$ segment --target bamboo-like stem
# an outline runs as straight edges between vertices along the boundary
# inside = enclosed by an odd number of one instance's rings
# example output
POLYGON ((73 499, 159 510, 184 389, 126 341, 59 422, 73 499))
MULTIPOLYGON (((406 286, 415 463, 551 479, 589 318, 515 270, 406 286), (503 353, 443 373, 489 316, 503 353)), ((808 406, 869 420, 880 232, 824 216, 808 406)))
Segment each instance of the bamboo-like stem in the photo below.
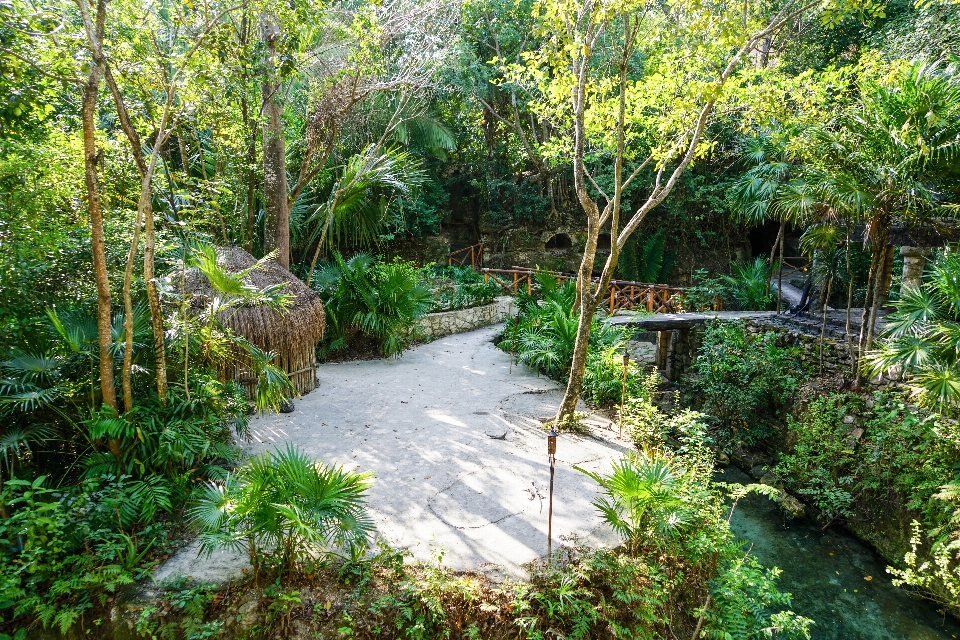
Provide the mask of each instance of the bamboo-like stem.
POLYGON ((820 374, 822 375, 824 366, 823 357, 823 343, 825 335, 829 305, 829 301, 833 282, 833 278, 831 275, 828 279, 822 313, 822 323, 819 341, 819 360, 820 374))

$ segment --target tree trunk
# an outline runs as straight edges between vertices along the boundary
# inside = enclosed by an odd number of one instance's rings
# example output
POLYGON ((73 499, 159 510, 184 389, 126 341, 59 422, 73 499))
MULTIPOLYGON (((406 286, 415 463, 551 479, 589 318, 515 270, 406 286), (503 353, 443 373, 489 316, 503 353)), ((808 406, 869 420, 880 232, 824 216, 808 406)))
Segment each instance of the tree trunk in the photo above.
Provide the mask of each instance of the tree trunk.
POLYGON ((828 305, 830 293, 832 288, 833 280, 832 275, 828 280, 825 290, 826 294, 825 295, 827 302, 823 304, 822 311, 822 317, 821 332, 819 340, 819 367, 820 373, 822 376, 824 370, 823 345, 828 316, 828 305))
POLYGON ((264 241, 265 254, 276 250, 278 264, 288 269, 290 265, 289 215, 282 113, 278 95, 280 90, 275 64, 276 52, 275 40, 279 35, 279 29, 272 19, 262 14, 261 19, 262 37, 267 50, 267 57, 262 84, 264 107, 267 117, 263 132, 264 199, 266 218, 264 241))
POLYGON ((878 301, 878 307, 884 306, 888 300, 892 284, 892 270, 896 247, 892 245, 887 245, 885 250, 884 259, 884 264, 881 281, 877 299, 878 301))
POLYGON ((780 238, 778 272, 778 284, 777 307, 776 311, 778 315, 781 313, 782 305, 782 298, 780 294, 782 290, 783 276, 784 248, 785 240, 785 234, 781 233, 780 238))
POLYGON ((858 345, 860 356, 872 349, 877 315, 878 310, 884 296, 883 289, 884 284, 887 280, 887 273, 892 267, 892 255, 887 246, 888 232, 888 224, 884 222, 879 222, 872 238, 871 264, 868 282, 867 294, 862 315, 862 323, 858 345), (888 267, 888 256, 891 261, 888 267))
POLYGON ((125 344, 121 376, 125 411, 131 411, 134 405, 132 385, 133 319, 133 306, 131 288, 136 257, 139 251, 140 235, 143 217, 143 208, 138 206, 138 209, 134 224, 133 235, 128 253, 123 283, 123 299, 125 315, 124 320, 124 332, 125 344))
POLYGON ((247 184, 246 203, 246 218, 244 228, 244 238, 243 243, 245 248, 249 253, 253 253, 256 194, 256 129, 250 118, 246 97, 241 96, 241 112, 244 129, 250 133, 246 153, 246 180, 247 184))
POLYGON ((848 351, 850 355, 854 372, 856 371, 858 363, 858 359, 854 352, 851 333, 851 315, 854 290, 854 278, 851 265, 850 253, 851 249, 850 233, 848 228, 846 239, 846 270, 848 282, 845 329, 848 351))
POLYGON ((154 215, 152 204, 152 177, 160 151, 170 132, 166 129, 173 98, 173 87, 167 87, 167 99, 149 164, 144 160, 142 144, 139 135, 132 125, 122 94, 109 68, 105 68, 106 80, 112 95, 121 126, 129 142, 134 159, 141 177, 141 188, 138 211, 142 211, 144 222, 144 260, 143 271, 147 298, 150 311, 154 342, 154 350, 156 385, 158 397, 162 405, 166 404, 168 388, 165 354, 165 331, 163 314, 155 279, 155 253, 156 239, 154 215))
MULTIPOLYGON (((82 124, 85 161, 84 165, 86 190, 91 221, 91 243, 97 298, 97 315, 100 381, 102 402, 116 410, 117 405, 111 349, 112 341, 111 295, 106 262, 102 207, 97 169, 100 159, 100 153, 96 145, 96 117, 98 93, 103 73, 103 62, 96 55, 83 90, 82 107, 82 124)), ((102 38, 105 15, 105 0, 99 0, 97 7, 96 36, 102 38)))
MULTIPOLYGON (((771 275, 766 284, 765 294, 769 294, 771 288, 772 270, 777 249, 779 248, 785 229, 785 221, 781 221, 776 239, 769 256, 768 263, 770 265, 771 275)), ((780 296, 780 290, 778 289, 777 295, 780 296)), ((779 304, 778 309, 779 311, 779 304)))
POLYGON ((880 267, 876 275, 875 289, 872 302, 867 330, 865 347, 867 351, 872 349, 875 336, 876 325, 880 307, 886 302, 890 286, 894 247, 890 246, 883 246, 880 262, 880 267))

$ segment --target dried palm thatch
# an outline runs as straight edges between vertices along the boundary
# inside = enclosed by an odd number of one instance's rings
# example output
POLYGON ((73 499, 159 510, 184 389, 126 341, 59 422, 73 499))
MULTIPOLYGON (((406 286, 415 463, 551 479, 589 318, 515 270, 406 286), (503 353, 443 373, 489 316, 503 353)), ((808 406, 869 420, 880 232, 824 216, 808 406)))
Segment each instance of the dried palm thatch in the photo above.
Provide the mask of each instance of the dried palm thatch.
MULTIPOLYGON (((294 297, 288 309, 280 312, 261 306, 243 306, 218 315, 218 319, 223 325, 263 350, 275 354, 273 364, 281 368, 290 378, 297 392, 302 395, 316 388, 316 367, 315 348, 325 331, 325 314, 323 304, 316 293, 274 260, 268 260, 266 268, 252 271, 243 281, 247 284, 261 290, 269 286, 286 283, 284 293, 294 297)), ((232 274, 249 268, 258 261, 243 249, 235 247, 217 247, 217 264, 232 274)), ((206 301, 218 294, 205 276, 195 269, 189 269, 185 278, 186 293, 193 296, 191 306, 202 307, 206 301)), ((233 377, 244 386, 251 397, 255 391, 256 381, 241 354, 234 368, 233 377)))

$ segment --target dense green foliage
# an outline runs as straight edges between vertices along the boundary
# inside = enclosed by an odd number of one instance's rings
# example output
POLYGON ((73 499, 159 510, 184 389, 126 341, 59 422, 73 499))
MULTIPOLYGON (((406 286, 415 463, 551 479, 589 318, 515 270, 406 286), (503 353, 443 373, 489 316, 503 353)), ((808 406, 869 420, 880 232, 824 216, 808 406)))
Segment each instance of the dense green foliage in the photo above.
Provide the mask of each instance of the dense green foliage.
POLYGON ((693 369, 697 374, 690 379, 690 392, 695 405, 715 418, 727 438, 748 444, 771 434, 771 423, 776 420, 797 388, 803 372, 796 353, 793 349, 778 346, 776 332, 749 334, 742 321, 708 323, 693 369))
POLYGON ((960 258, 955 251, 941 254, 930 266, 919 289, 907 289, 894 304, 897 311, 887 316, 880 347, 876 352, 868 354, 866 366, 874 373, 884 373, 895 367, 901 367, 921 389, 920 399, 927 404, 943 407, 956 407, 960 402, 960 370, 958 364, 960 337, 960 258))
POLYGON ((387 356, 399 355, 410 341, 414 322, 430 310, 432 298, 429 290, 421 284, 412 265, 401 261, 382 262, 363 252, 345 261, 337 252, 333 262, 325 266, 316 276, 316 287, 324 302, 328 326, 321 353, 328 354, 347 348, 351 342, 361 339, 373 340, 381 354, 387 356))
POLYGON ((366 551, 373 526, 365 511, 365 496, 370 475, 353 473, 326 466, 288 444, 286 449, 269 452, 253 457, 234 472, 227 475, 222 484, 209 484, 190 512, 191 518, 200 525, 201 550, 208 554, 220 547, 242 548, 251 556, 256 580, 262 563, 273 559, 285 573, 292 571, 304 560, 315 560, 318 554, 344 551, 348 557, 359 557, 366 551))
MULTIPOLYGON (((521 292, 517 295, 518 316, 505 325, 499 344, 500 348, 513 354, 518 362, 525 364, 554 379, 565 380, 569 372, 576 335, 578 316, 573 309, 575 283, 569 280, 562 282, 549 273, 535 273, 534 277, 538 285, 532 296, 521 292)), ((623 389, 624 373, 622 354, 630 337, 629 331, 621 327, 608 326, 596 318, 593 322, 583 385, 583 396, 596 405, 609 406, 620 402, 623 389)), ((626 391, 629 395, 649 394, 649 382, 641 366, 632 360, 627 370, 626 391)))
MULTIPOLYGON (((584 199, 614 193, 624 212, 635 211, 676 167, 702 106, 711 103, 689 166, 623 249, 618 277, 655 282, 692 282, 682 307, 770 308, 771 247, 766 239, 747 244, 747 226, 780 222, 811 261, 813 295, 823 302, 880 307, 893 269, 886 242, 896 226, 954 223, 959 199, 960 93, 956 60, 960 8, 905 1, 830 0, 790 17, 717 81, 732 51, 784 5, 667 2, 662 13, 620 0, 585 5, 562 0, 243 3, 166 1, 4 0, 0 13, 0 635, 95 619, 120 587, 137 579, 169 539, 181 536, 184 510, 212 487, 252 503, 249 520, 208 520, 219 537, 239 540, 257 518, 290 523, 323 482, 352 484, 351 518, 359 513, 361 479, 341 477, 288 451, 243 467, 234 440, 247 435, 248 414, 279 409, 294 391, 274 357, 227 328, 224 318, 254 304, 282 314, 290 303, 281 286, 258 289, 218 266, 217 245, 241 246, 260 259, 274 257, 322 293, 329 329, 319 355, 398 355, 415 340, 422 314, 488 304, 500 290, 470 269, 416 265, 391 258, 407 240, 439 235, 438 247, 486 242, 488 256, 543 255, 544 239, 559 229, 582 242, 584 199), (584 23, 609 26, 590 46, 586 117, 572 115, 570 63, 585 51, 565 15, 600 6, 584 23), (314 474, 313 484, 287 483, 285 495, 253 490, 254 469, 259 480, 314 474), (203 274, 215 295, 193 299, 181 289, 187 271, 203 274), (241 359, 258 380, 250 399, 229 373, 241 359), (583 175, 570 166, 577 124, 587 135, 583 175), (612 52, 629 40, 633 53, 620 60, 612 52)), ((619 475, 659 468, 682 506, 665 560, 628 534, 630 552, 578 550, 493 603, 511 607, 506 625, 534 636, 674 632, 689 637, 709 585, 712 601, 701 621, 707 634, 752 637, 767 623, 762 607, 786 602, 751 559, 739 560, 723 527, 717 491, 689 461, 661 451, 624 460, 619 475)), ((756 442, 780 419, 801 375, 791 350, 731 325, 709 328, 691 390, 721 430, 716 440, 756 442)), ((901 365, 938 409, 957 403, 957 262, 948 255, 935 267, 925 289, 904 295, 874 362, 877 369, 901 365)), ((923 532, 947 557, 958 544, 949 507, 958 494, 944 461, 952 436, 936 439, 941 422, 907 425, 909 410, 891 409, 864 437, 887 438, 877 454, 897 475, 888 481, 924 513, 923 532)), ((801 490, 832 516, 843 516, 880 470, 846 452, 838 420, 845 408, 827 403, 793 422, 799 445, 783 462, 801 490)), ((506 327, 499 345, 522 363, 558 380, 569 379, 578 321, 575 287, 541 276, 535 297, 519 295, 520 319, 506 327)), ((390 628, 414 636, 442 635, 456 603, 483 617, 474 587, 439 570, 414 579, 388 554, 357 572, 393 576, 390 628)), ((593 320, 582 393, 593 404, 611 408, 621 401, 626 333, 593 320)), ((656 379, 634 363, 626 370, 627 429, 642 450, 654 433, 683 431, 702 421, 688 413, 666 418, 651 404, 656 379)), ((166 607, 186 620, 157 634, 212 637, 220 628, 200 619, 213 600, 208 589, 175 588, 166 607)), ((300 541, 316 542, 327 520, 298 532, 283 524, 263 540, 292 567, 300 541)), ((298 595, 277 585, 270 595, 269 624, 288 625, 298 595)), ((609 490, 608 516, 628 506, 609 490)), ((650 530, 650 517, 623 518, 632 527, 650 530)), ((153 613, 144 613, 143 635, 152 635, 153 613)), ((924 569, 903 578, 923 586, 924 569)), ((592 231, 610 231, 609 217, 592 231)))
POLYGON ((493 282, 484 282, 483 275, 469 267, 456 265, 444 267, 433 265, 425 265, 419 272, 422 279, 431 290, 434 300, 431 311, 435 312, 450 311, 486 305, 492 303, 495 297, 501 294, 501 287, 493 282))
POLYGON ((768 310, 774 301, 776 293, 771 290, 770 281, 772 269, 763 257, 757 257, 753 261, 743 265, 734 263, 731 267, 732 275, 723 277, 730 295, 736 303, 736 307, 740 310, 768 310))
MULTIPOLYGON (((893 571, 900 583, 925 588, 936 599, 952 606, 960 605, 960 569, 953 554, 959 538, 956 504, 960 453, 960 432, 955 420, 940 416, 909 403, 900 393, 878 392, 868 396, 850 393, 837 393, 809 398, 809 404, 787 425, 797 444, 783 457, 775 469, 788 488, 804 496, 821 511, 827 521, 848 518, 862 518, 864 513, 875 513, 877 518, 884 520, 891 505, 900 504, 917 516, 913 533, 914 549, 893 571)), ((895 524, 905 528, 908 523, 900 521, 895 524)))

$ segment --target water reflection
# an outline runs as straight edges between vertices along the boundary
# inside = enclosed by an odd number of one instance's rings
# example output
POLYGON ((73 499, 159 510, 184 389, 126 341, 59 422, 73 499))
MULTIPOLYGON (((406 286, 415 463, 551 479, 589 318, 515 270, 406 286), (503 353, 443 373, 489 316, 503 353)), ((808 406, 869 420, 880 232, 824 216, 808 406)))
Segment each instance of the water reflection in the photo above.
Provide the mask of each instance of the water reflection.
MULTIPOLYGON (((793 610, 816 621, 812 636, 816 640, 934 640, 960 638, 960 622, 942 613, 934 604, 914 598, 904 591, 893 586, 885 569, 887 565, 877 554, 846 533, 832 527, 823 533, 814 522, 807 520, 785 523, 778 507, 765 497, 752 495, 740 501, 731 523, 732 530, 766 566, 775 565, 783 570, 779 583, 781 589, 793 595, 793 610)), ((745 483, 752 481, 746 474, 732 467, 717 475, 717 481, 745 483)))

